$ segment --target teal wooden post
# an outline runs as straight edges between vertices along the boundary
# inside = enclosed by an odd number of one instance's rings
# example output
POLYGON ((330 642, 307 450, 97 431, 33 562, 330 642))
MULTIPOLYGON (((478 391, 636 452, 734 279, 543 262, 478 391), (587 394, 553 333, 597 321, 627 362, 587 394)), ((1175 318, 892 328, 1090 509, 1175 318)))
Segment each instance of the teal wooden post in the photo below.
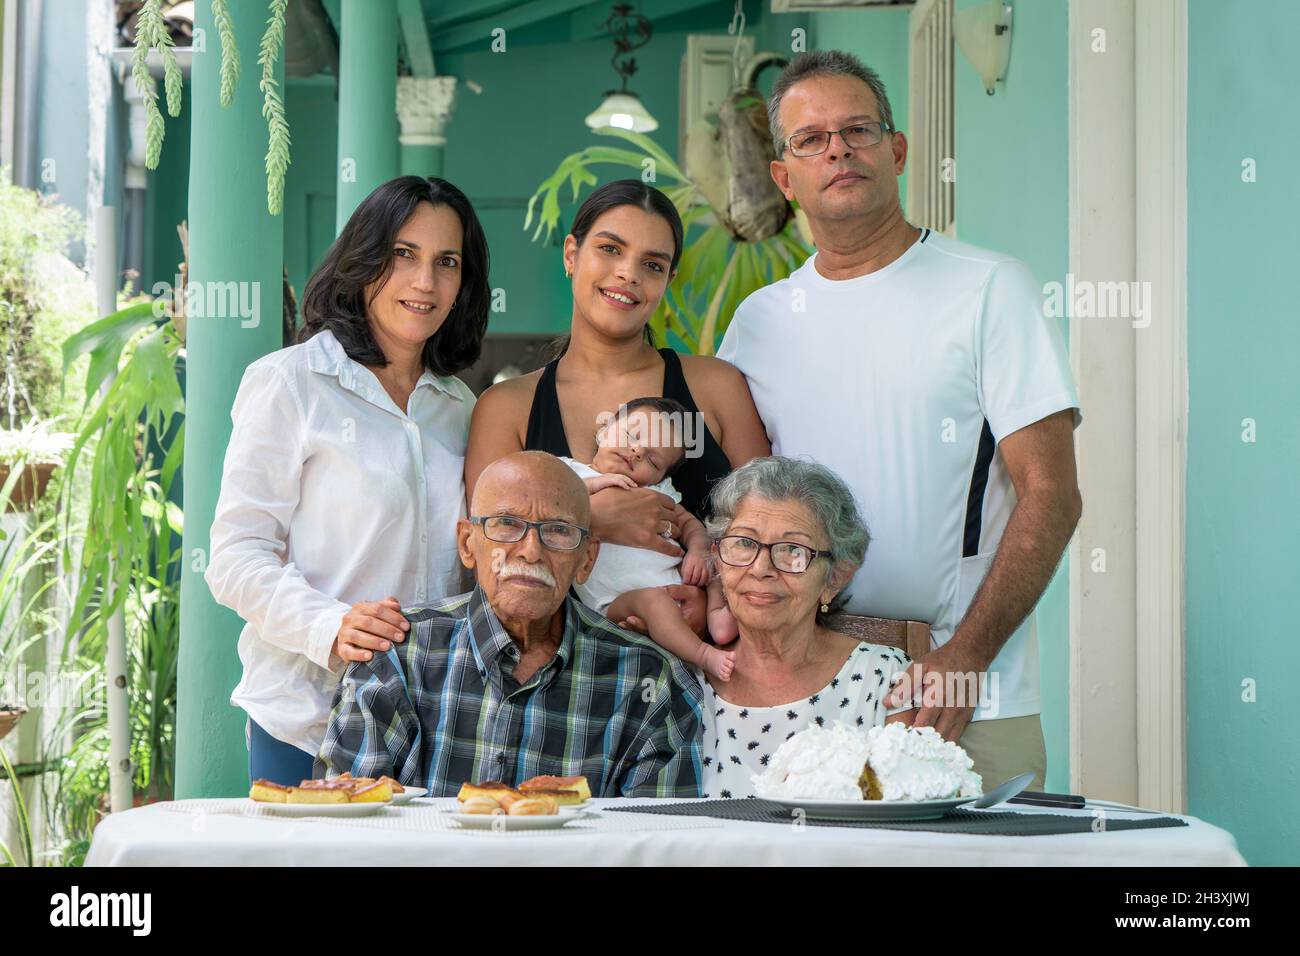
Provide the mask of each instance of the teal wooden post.
MULTIPOLYGON (((208 561, 209 538, 231 426, 230 411, 243 373, 249 362, 281 346, 283 218, 268 215, 264 159, 268 137, 254 63, 268 12, 265 0, 230 0, 229 7, 244 68, 229 108, 220 106, 218 36, 209 3, 195 4, 196 24, 208 38, 207 52, 193 57, 191 143, 188 207, 191 301, 187 337, 183 558, 178 675, 176 797, 229 796, 247 793, 248 782, 243 713, 228 702, 241 671, 236 645, 242 623, 233 612, 216 605, 202 577, 208 561)), ((277 64, 277 79, 283 84, 283 55, 277 64)))
POLYGON ((442 147, 437 145, 423 144, 401 144, 400 171, 402 175, 416 175, 426 177, 440 177, 442 173, 442 147))
POLYGON ((338 161, 339 187, 337 193, 336 229, 341 229, 357 205, 378 185, 398 175, 398 136, 396 110, 398 23, 396 0, 341 0, 339 121, 338 126, 338 161))

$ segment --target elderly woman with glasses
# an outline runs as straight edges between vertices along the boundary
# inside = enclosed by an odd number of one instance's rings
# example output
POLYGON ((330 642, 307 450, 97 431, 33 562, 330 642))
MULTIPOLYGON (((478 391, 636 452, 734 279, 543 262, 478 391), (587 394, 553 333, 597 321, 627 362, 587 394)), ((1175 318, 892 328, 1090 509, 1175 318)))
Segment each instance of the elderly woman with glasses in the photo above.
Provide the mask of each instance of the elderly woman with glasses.
POLYGON ((705 525, 715 541, 717 567, 725 596, 739 628, 734 673, 726 683, 698 673, 703 688, 702 792, 707 798, 753 797, 752 775, 762 772, 779 744, 811 724, 827 725, 837 720, 859 728, 905 717, 907 708, 886 709, 883 701, 895 676, 911 663, 902 651, 863 642, 830 629, 825 622, 844 601, 842 591, 864 559, 869 536, 853 497, 844 482, 826 467, 809 461, 778 457, 754 458, 718 483, 711 494, 712 516, 705 525))

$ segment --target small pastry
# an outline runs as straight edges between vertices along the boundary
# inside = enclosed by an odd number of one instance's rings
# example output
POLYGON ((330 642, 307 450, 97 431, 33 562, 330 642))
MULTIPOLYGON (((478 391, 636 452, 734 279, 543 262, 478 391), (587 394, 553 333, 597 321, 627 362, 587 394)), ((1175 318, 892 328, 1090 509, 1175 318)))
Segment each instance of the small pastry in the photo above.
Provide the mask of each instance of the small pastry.
POLYGON ((523 796, 519 791, 500 781, 487 781, 477 784, 467 782, 463 784, 458 793, 458 799, 463 802, 473 796, 487 796, 492 798, 501 805, 508 808, 509 804, 523 796))
POLYGON ((552 798, 544 796, 532 796, 530 797, 523 797, 513 802, 506 811, 510 815, 558 815, 558 805, 552 798))
POLYGON ((500 813, 504 812, 503 808, 493 798, 486 796, 473 796, 461 803, 460 812, 468 814, 485 815, 500 813))

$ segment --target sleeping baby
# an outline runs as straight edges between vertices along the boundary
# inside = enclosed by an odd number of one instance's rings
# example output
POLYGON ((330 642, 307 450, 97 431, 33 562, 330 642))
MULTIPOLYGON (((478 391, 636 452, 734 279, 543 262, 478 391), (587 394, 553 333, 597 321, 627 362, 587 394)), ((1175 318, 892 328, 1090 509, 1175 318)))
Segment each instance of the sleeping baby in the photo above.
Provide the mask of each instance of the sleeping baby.
POLYGON ((682 427, 687 411, 677 401, 660 398, 639 398, 626 403, 597 434, 598 451, 590 465, 567 458, 562 459, 583 479, 590 495, 609 487, 631 488, 646 487, 663 493, 677 503, 673 530, 665 533, 683 548, 682 555, 666 555, 651 549, 601 543, 594 568, 585 583, 573 585, 582 601, 617 622, 636 618, 643 622, 652 640, 677 657, 695 664, 720 680, 728 680, 734 667, 734 653, 706 643, 694 632, 666 587, 683 583, 708 588, 708 630, 717 644, 727 644, 738 635, 737 625, 726 604, 719 579, 710 574, 711 541, 701 522, 680 505, 681 498, 669 477, 686 458, 682 427))

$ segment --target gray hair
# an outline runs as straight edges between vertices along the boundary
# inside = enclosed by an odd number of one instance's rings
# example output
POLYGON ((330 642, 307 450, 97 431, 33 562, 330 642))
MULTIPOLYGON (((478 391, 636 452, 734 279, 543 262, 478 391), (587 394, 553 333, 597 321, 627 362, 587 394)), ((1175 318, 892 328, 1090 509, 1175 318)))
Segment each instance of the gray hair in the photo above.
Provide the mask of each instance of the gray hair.
POLYGON ((785 94, 797 83, 816 76, 828 76, 849 75, 858 78, 870 88, 880 108, 882 122, 888 132, 895 130, 892 110, 883 82, 878 73, 864 64, 853 54, 837 50, 811 51, 799 54, 784 69, 773 86, 767 105, 770 130, 777 158, 781 158, 784 152, 785 134, 779 119, 780 104, 785 94))
MULTIPOLYGON (((813 461, 777 456, 754 458, 730 473, 715 485, 710 496, 711 514, 706 521, 706 530, 715 541, 725 534, 743 500, 750 494, 771 502, 795 502, 807 508, 828 540, 833 565, 856 570, 864 560, 870 537, 853 494, 843 480, 830 469, 813 461)), ((844 603, 846 595, 842 590, 834 600, 829 615, 833 615, 844 603)), ((818 614, 819 623, 825 616, 818 614)))

